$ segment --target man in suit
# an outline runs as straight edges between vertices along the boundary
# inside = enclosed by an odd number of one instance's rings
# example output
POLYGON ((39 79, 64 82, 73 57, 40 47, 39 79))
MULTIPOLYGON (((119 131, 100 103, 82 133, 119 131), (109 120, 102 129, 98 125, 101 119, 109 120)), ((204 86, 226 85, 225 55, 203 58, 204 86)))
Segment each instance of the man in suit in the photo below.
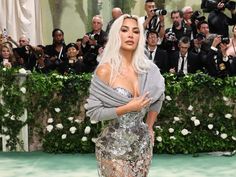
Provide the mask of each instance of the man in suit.
POLYGON ((92 31, 87 33, 83 36, 81 47, 82 51, 84 55, 83 56, 84 60, 83 60, 86 66, 86 71, 89 72, 93 72, 97 65, 98 64, 97 61, 98 52, 100 48, 104 48, 107 41, 107 34, 106 32, 102 30, 103 24, 103 20, 102 16, 99 15, 95 15, 92 19, 92 31))
POLYGON ((150 31, 147 33, 146 44, 146 54, 150 60, 152 60, 159 68, 161 73, 169 72, 168 71, 168 56, 166 51, 159 48, 157 44, 159 39, 158 34, 156 31, 150 31))
POLYGON ((174 52, 170 59, 170 65, 171 67, 169 71, 172 73, 176 73, 182 75, 184 75, 190 73, 194 73, 198 70, 201 69, 200 64, 200 62, 198 58, 198 55, 195 54, 190 51, 188 51, 190 46, 190 40, 186 35, 179 40, 178 48, 179 46, 179 51, 174 52))

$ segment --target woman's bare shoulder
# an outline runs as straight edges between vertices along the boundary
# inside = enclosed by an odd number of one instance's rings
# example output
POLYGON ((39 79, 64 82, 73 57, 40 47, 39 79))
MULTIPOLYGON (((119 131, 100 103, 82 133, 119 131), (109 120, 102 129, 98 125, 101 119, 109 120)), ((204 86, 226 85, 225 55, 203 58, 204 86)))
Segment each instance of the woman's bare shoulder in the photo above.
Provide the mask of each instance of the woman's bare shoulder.
POLYGON ((111 66, 108 64, 102 64, 98 66, 96 70, 96 74, 100 80, 101 80, 105 83, 108 84, 110 80, 111 70, 111 66))

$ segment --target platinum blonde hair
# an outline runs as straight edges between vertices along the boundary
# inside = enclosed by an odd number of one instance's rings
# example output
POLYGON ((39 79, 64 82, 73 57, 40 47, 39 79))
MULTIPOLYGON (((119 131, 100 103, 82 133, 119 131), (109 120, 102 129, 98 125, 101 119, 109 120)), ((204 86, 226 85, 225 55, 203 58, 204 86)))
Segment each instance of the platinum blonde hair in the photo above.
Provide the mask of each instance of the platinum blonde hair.
POLYGON ((120 31, 121 28, 124 20, 127 19, 133 19, 137 21, 139 30, 140 30, 140 35, 137 47, 134 52, 133 54, 132 65, 137 74, 144 73, 150 68, 150 62, 145 54, 145 39, 143 27, 143 24, 139 21, 137 16, 130 15, 126 14, 123 15, 116 19, 111 27, 108 37, 108 41, 103 52, 100 63, 98 64, 103 64, 108 63, 111 67, 111 71, 110 84, 120 72, 121 67, 122 63, 122 57, 120 53, 121 44, 120 31))

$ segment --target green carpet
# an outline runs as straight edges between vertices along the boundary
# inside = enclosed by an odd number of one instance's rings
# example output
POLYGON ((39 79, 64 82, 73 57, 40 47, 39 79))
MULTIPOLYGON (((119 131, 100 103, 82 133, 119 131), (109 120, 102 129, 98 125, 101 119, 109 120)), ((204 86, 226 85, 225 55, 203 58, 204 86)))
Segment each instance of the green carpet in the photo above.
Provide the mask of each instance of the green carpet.
MULTIPOLYGON (((40 152, 22 153, 16 152, 6 153, 0 152, 0 177, 97 177, 95 154, 49 154, 40 152)), ((214 156, 206 154, 200 154, 199 157, 192 157, 192 155, 154 155, 152 165, 150 172, 149 177, 236 177, 236 156, 229 157, 221 156, 214 156)))

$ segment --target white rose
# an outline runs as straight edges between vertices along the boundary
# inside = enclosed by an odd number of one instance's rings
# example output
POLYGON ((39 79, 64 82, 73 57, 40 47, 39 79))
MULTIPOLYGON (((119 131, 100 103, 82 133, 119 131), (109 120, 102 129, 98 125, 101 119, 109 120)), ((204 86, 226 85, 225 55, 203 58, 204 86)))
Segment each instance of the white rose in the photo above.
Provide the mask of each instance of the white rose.
POLYGON ((48 132, 51 132, 53 130, 53 126, 52 125, 48 125, 46 128, 48 132))
POLYGON ((6 135, 5 138, 7 140, 11 139, 10 138, 10 135, 6 135))
POLYGON ((53 122, 53 118, 49 118, 47 121, 48 123, 52 123, 53 122))
POLYGON ((196 120, 196 116, 194 116, 190 118, 192 119, 190 120, 195 121, 196 120))
POLYGON ((91 130, 92 129, 88 126, 86 126, 84 132, 85 134, 89 134, 91 130))
POLYGON ((190 133, 189 132, 187 129, 182 129, 184 130, 181 130, 182 135, 184 135, 184 136, 190 133))
POLYGON ((236 141, 236 137, 232 136, 232 138, 235 142, 236 141))
POLYGON ((188 110, 191 111, 193 110, 193 106, 191 105, 189 105, 188 110))
POLYGON ((159 126, 155 126, 156 129, 161 129, 161 127, 159 126))
POLYGON ((6 68, 5 67, 1 70, 6 71, 6 68))
POLYGON ((3 117, 8 117, 9 115, 9 113, 7 113, 3 115, 5 116, 3 117))
POLYGON ((92 138, 91 141, 95 143, 96 143, 97 139, 98 138, 92 138))
POLYGON ((54 108, 55 112, 59 113, 61 110, 60 108, 54 108))
POLYGON ((219 136, 223 139, 226 139, 228 135, 225 133, 223 133, 219 136))
POLYGON ((15 120, 15 115, 13 115, 9 118, 12 120, 15 120))
POLYGON ((157 136, 156 139, 158 142, 162 142, 162 137, 161 136, 157 136))
POLYGON ((175 136, 170 136, 170 139, 176 140, 175 136))
POLYGON ((70 128, 69 130, 73 135, 77 129, 76 130, 76 126, 75 128, 74 126, 70 128))
POLYGON ((21 87, 20 90, 24 95, 26 92, 26 88, 25 87, 21 87))
POLYGON ((0 98, 0 103, 3 107, 5 104, 5 102, 1 99, 0 98))
POLYGON ((178 117, 174 117, 174 121, 177 121, 175 122, 180 121, 180 118, 178 117))
POLYGON ((75 119, 75 122, 80 123, 84 121, 80 119, 75 119))
POLYGON ((75 118, 71 117, 66 118, 70 121, 74 121, 72 120, 75 118))
POLYGON ((166 96, 166 100, 171 101, 173 99, 169 96, 166 96))
POLYGON ((225 115, 225 118, 230 119, 232 118, 232 114, 229 114, 229 113, 225 115))
POLYGON ((63 125, 60 123, 55 126, 59 129, 63 129, 63 125))
POLYGON ((64 139, 66 139, 67 135, 66 134, 62 134, 61 138, 64 139))
POLYGON ((216 130, 215 134, 218 135, 219 135, 219 131, 216 130))
POLYGON ((19 69, 19 73, 24 74, 28 73, 27 72, 24 68, 20 68, 22 69, 19 69))
POLYGON ((83 136, 81 140, 84 142, 87 141, 87 137, 83 136))
POLYGON ((194 125, 196 126, 200 125, 200 121, 197 119, 195 120, 194 121, 194 125))
POLYGON ((2 85, 0 89, 1 92, 4 91, 4 87, 2 85))
POLYGON ((213 124, 208 124, 208 129, 210 129, 210 130, 214 127, 213 124))
POLYGON ((97 124, 98 122, 99 121, 91 120, 90 119, 91 124, 97 124))
POLYGON ((224 96, 223 96, 223 100, 226 102, 230 100, 226 97, 224 96))
POLYGON ((213 113, 209 113, 209 115, 208 116, 212 118, 214 115, 213 113))
POLYGON ((169 133, 173 133, 174 131, 174 129, 172 128, 170 128, 168 129, 169 133))
POLYGON ((3 131, 6 132, 8 131, 8 128, 6 127, 2 127, 3 131))

